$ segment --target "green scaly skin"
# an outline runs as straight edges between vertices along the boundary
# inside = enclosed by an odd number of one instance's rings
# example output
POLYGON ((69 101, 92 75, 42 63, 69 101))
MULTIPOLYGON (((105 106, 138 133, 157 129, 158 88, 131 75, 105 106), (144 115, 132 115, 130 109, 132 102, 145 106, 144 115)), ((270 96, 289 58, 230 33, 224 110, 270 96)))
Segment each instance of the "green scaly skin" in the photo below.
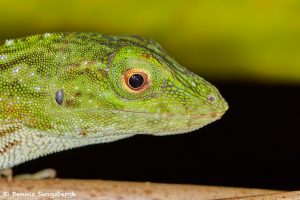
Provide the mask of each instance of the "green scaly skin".
POLYGON ((140 37, 123 35, 115 36, 103 35, 95 33, 59 33, 51 34, 47 33, 42 35, 36 35, 23 38, 3 41, 0 46, 0 168, 4 169, 47 154, 90 144, 109 142, 138 134, 161 135, 179 134, 192 131, 199 128, 220 118, 229 107, 215 87, 200 77, 182 67, 163 50, 160 45, 151 40, 140 37), (143 72, 148 78, 146 90, 134 91, 126 83, 124 76, 130 70, 137 72, 143 72), (63 101, 60 105, 56 100, 56 94, 58 90, 63 90, 63 101))

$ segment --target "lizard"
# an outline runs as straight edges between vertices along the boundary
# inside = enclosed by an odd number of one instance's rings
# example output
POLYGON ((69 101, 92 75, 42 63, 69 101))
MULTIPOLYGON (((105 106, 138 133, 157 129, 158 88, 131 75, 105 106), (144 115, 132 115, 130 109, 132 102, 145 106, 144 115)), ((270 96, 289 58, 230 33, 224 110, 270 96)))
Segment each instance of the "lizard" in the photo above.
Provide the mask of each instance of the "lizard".
POLYGON ((127 35, 109 35, 94 33, 74 32, 70 33, 47 33, 12 39, 3 40, 0 44, 0 169, 10 168, 33 159, 52 153, 87 145, 110 142, 138 134, 144 134, 161 136, 191 132, 221 118, 228 108, 228 104, 214 86, 201 77, 181 66, 154 40, 139 36, 127 35))

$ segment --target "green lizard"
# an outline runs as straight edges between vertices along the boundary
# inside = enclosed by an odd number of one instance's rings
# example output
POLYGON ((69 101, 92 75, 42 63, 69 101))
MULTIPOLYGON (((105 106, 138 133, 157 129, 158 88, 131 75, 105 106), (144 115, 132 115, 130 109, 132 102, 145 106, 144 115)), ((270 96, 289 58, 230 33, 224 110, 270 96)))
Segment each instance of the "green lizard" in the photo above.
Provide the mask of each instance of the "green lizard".
POLYGON ((36 35, 23 38, 6 40, 0 43, 0 169, 4 169, 47 154, 90 144, 110 142, 137 134, 166 135, 183 133, 192 131, 220 118, 229 107, 215 87, 200 77, 182 67, 163 50, 160 45, 153 41, 142 37, 121 35, 117 36, 102 35, 95 33, 47 33, 42 35, 36 35))

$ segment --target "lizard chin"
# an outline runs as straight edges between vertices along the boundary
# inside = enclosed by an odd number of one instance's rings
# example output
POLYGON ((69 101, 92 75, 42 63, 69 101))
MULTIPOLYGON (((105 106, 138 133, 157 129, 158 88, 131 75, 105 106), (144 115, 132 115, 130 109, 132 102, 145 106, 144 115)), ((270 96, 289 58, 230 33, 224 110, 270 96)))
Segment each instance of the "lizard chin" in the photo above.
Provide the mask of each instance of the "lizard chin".
POLYGON ((174 128, 170 128, 170 126, 169 125, 168 131, 163 131, 159 132, 149 133, 148 134, 156 136, 160 136, 173 135, 177 134, 188 133, 199 129, 213 122, 218 120, 222 117, 225 112, 224 110, 224 112, 220 112, 208 114, 197 114, 189 115, 189 120, 184 122, 180 122, 180 121, 177 123, 183 123, 183 125, 179 126, 174 126, 174 128))

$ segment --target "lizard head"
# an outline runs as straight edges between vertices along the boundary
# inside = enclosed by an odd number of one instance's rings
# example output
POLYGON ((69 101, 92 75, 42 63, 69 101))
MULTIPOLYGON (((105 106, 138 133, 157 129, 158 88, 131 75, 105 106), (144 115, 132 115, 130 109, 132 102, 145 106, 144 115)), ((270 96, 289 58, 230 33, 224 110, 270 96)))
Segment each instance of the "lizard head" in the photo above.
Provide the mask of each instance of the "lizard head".
POLYGON ((0 163, 0 168, 11 166, 50 153, 84 145, 114 141, 137 134, 165 135, 183 133, 197 129, 220 118, 229 107, 215 87, 202 78, 182 67, 174 60, 155 42, 147 39, 134 36, 110 36, 93 33, 65 33, 47 34, 12 40, 6 40, 5 44, 0 43, 0 132, 1 138, 0 153, 5 163, 0 163))
POLYGON ((63 33, 53 34, 48 33, 14 40, 8 40, 4 43, 0 43, 0 139, 0 151, 2 162, 0 168, 16 165, 21 162, 54 152, 85 145, 113 141, 138 134, 167 135, 188 132, 199 128, 220 118, 229 107, 215 87, 202 78, 182 67, 175 61, 155 42, 147 39, 134 36, 110 36, 93 33, 63 33))
MULTIPOLYGON (((66 137, 84 137, 88 136, 103 139, 112 140, 136 134, 164 135, 188 132, 199 128, 220 118, 229 107, 215 87, 197 75, 182 67, 163 50, 158 43, 151 40, 135 36, 111 36, 89 33, 76 33, 72 34, 47 34, 39 36, 34 36, 29 40, 20 40, 27 48, 15 49, 26 55, 31 49, 36 56, 19 58, 17 53, 15 58, 11 56, 10 63, 17 63, 1 78, 4 83, 16 88, 24 87, 27 92, 26 95, 20 95, 18 91, 13 93, 6 91, 10 96, 10 102, 16 102, 13 113, 10 108, 4 114, 10 118, 16 118, 21 124, 34 130, 48 131, 56 135, 62 135, 66 137), (24 105, 19 105, 20 96, 24 105)), ((6 57, 1 54, 4 62, 6 57)))
MULTIPOLYGON (((44 112, 39 119, 44 119, 52 131, 56 134, 64 134, 68 132, 72 137, 77 134, 97 138, 101 138, 102 142, 109 141, 137 134, 165 135, 189 132, 202 127, 220 118, 229 107, 215 87, 204 79, 182 67, 173 59, 154 41, 134 36, 121 36, 115 37, 99 35, 93 35, 79 34, 78 38, 83 40, 84 45, 78 42, 68 46, 63 46, 64 51, 58 51, 59 56, 53 55, 55 62, 64 67, 57 68, 49 84, 45 81, 45 90, 48 95, 43 99, 39 98, 37 105, 48 105, 43 108, 44 112), (76 48, 72 46, 78 43, 80 46, 76 48), (42 99, 45 103, 41 103, 42 99)), ((47 75, 44 80, 48 80, 47 75)))
MULTIPOLYGON (((139 133, 144 134, 162 135, 173 134, 188 132, 195 130, 220 118, 229 107, 218 91, 214 86, 197 75, 182 67, 165 53, 162 49, 154 48, 144 48, 130 45, 121 47, 115 52, 110 55, 107 66, 107 75, 113 98, 114 105, 118 105, 114 111, 116 117, 126 125, 135 134, 139 133)), ((117 129, 122 131, 122 126, 117 129)))

